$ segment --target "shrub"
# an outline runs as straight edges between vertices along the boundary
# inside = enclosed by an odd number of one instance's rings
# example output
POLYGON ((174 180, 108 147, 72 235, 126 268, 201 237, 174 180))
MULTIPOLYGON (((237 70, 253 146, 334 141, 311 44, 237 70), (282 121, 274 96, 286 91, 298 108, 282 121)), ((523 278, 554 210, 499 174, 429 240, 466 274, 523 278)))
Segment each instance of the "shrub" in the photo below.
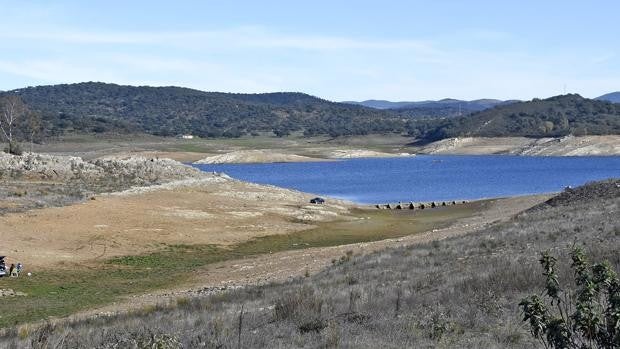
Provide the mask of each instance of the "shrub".
POLYGON ((581 248, 575 247, 571 254, 572 262, 571 266, 574 271, 575 291, 561 289, 556 268, 557 259, 547 251, 542 253, 540 261, 546 282, 544 292, 547 302, 540 296, 534 295, 523 299, 519 305, 524 313, 523 321, 528 322, 531 334, 547 348, 620 348, 620 284, 616 273, 607 261, 591 265, 586 259, 585 254, 581 248))
POLYGON ((23 154, 23 151, 19 143, 15 142, 9 142, 5 148, 4 147, 4 152, 10 154, 19 156, 23 154))
POLYGON ((286 294, 277 300, 274 309, 274 321, 284 321, 288 320, 293 322, 297 327, 301 333, 311 332, 312 331, 319 332, 327 326, 327 322, 324 315, 324 300, 318 296, 313 288, 307 286, 300 288, 293 292, 286 294))

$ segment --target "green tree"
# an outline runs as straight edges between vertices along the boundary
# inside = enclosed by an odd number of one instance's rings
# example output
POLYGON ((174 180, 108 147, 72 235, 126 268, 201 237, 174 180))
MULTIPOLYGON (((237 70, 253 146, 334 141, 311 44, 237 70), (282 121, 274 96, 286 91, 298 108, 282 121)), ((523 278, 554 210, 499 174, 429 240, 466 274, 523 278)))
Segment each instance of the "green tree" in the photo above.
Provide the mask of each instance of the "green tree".
POLYGON ((601 263, 591 264, 587 261, 584 251, 579 246, 572 249, 571 258, 576 290, 562 289, 559 282, 556 267, 557 259, 547 251, 542 253, 540 261, 545 279, 545 285, 544 296, 533 295, 522 300, 519 305, 523 312, 523 320, 529 324, 531 334, 546 348, 620 348, 620 284, 616 273, 607 261, 601 263))

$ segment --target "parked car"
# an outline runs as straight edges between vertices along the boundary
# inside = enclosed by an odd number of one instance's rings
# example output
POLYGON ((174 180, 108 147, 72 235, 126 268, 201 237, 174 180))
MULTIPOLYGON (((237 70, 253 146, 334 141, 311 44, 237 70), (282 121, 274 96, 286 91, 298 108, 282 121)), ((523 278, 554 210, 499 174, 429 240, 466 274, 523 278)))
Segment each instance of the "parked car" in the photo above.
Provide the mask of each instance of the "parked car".
POLYGON ((311 198, 310 203, 315 204, 324 204, 325 202, 325 200, 323 198, 317 197, 312 199, 311 198))

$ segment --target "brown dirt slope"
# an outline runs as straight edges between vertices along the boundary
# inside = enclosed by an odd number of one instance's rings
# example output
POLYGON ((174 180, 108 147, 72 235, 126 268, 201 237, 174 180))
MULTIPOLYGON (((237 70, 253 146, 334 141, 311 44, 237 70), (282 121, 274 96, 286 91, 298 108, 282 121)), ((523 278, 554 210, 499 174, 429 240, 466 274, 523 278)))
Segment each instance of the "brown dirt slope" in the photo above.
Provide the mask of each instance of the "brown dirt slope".
POLYGON ((98 195, 94 199, 70 206, 49 208, 0 216, 0 238, 12 259, 27 261, 31 265, 44 266, 61 262, 82 262, 114 256, 140 254, 174 244, 216 244, 223 245, 241 242, 259 236, 288 233, 312 227, 312 222, 337 219, 346 214, 351 204, 330 199, 326 205, 312 205, 307 203, 311 195, 269 186, 255 185, 213 175, 205 178, 173 182, 154 187, 133 189, 121 194, 98 195))

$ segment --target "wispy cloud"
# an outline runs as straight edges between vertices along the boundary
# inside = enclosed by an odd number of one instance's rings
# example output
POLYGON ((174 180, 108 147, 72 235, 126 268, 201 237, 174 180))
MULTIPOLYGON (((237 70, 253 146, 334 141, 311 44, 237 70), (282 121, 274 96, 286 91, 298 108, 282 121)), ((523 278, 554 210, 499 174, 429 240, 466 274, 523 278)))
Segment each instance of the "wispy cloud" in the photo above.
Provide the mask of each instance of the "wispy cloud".
POLYGON ((247 92, 259 92, 285 90, 315 91, 322 94, 319 87, 328 81, 333 85, 332 79, 379 79, 378 73, 386 70, 376 65, 379 60, 375 57, 382 57, 415 63, 443 62, 445 55, 430 42, 423 40, 392 40, 338 36, 305 35, 276 32, 259 27, 240 27, 232 29, 215 31, 139 32, 109 32, 49 31, 45 32, 25 31, 0 32, 0 40, 13 40, 27 51, 35 47, 47 51, 45 58, 37 59, 26 58, 22 55, 0 57, 0 72, 24 77, 44 83, 55 83, 97 80, 132 84, 169 85, 180 85, 202 89, 247 92))
POLYGON ((204 90, 217 91, 252 92, 279 91, 286 89, 284 73, 280 71, 253 71, 210 62, 203 59, 187 59, 152 57, 143 55, 111 54, 101 56, 95 59, 87 60, 78 58, 72 59, 0 60, 0 76, 7 74, 24 77, 45 84, 68 83, 91 81, 113 82, 119 84, 161 86, 182 86, 204 90))
POLYGON ((401 40, 394 40, 333 36, 299 35, 274 32, 257 27, 242 27, 228 30, 214 31, 151 32, 83 32, 76 30, 54 31, 50 32, 22 31, 16 31, 0 33, 0 39, 9 40, 21 40, 68 43, 92 45, 107 44, 130 45, 198 45, 202 46, 217 45, 225 47, 274 48, 309 50, 349 50, 353 49, 366 50, 383 50, 390 49, 413 50, 421 53, 432 54, 440 53, 430 41, 413 39, 401 40))
POLYGON ((122 72, 115 72, 111 69, 102 69, 102 67, 95 64, 86 64, 78 62, 55 59, 38 59, 36 60, 0 60, 0 73, 26 77, 38 81, 49 83, 55 83, 74 82, 98 80, 101 81, 117 81, 120 83, 130 82, 124 78, 122 72))
MULTIPOLYGON (((571 72, 588 58, 567 59, 568 55, 551 52, 533 55, 516 47, 505 47, 500 51, 493 49, 497 42, 504 40, 508 34, 494 31, 464 31, 453 36, 428 39, 408 38, 403 39, 330 35, 300 34, 248 26, 222 30, 200 31, 95 31, 61 30, 39 31, 0 31, 0 37, 11 49, 0 52, 0 80, 24 80, 39 83, 59 83, 89 81, 102 81, 136 85, 177 85, 206 90, 245 92, 263 92, 283 90, 303 91, 338 100, 378 98, 411 99, 428 99, 446 96, 473 99, 483 97, 510 98, 528 98, 542 93, 536 91, 553 91, 567 82, 590 90, 612 88, 618 77, 610 76, 605 80, 584 79, 571 81, 571 72), (466 38, 461 41, 478 43, 462 47, 459 36, 466 38), (485 47, 479 41, 492 43, 485 47)), ((592 64, 614 62, 618 56, 603 52, 599 55, 593 54, 592 64)), ((5 82, 4 89, 19 87, 5 82)))
POLYGON ((352 7, 345 4, 322 1, 302 6, 285 6, 285 1, 269 1, 258 4, 248 1, 190 1, 182 3, 110 0, 105 2, 0 0, 3 15, 0 27, 0 90, 18 88, 25 85, 96 80, 128 84, 179 85, 202 89, 251 92, 282 90, 304 91, 333 99, 383 98, 414 99, 453 97, 474 99, 483 97, 526 98, 554 93, 566 83, 585 95, 603 94, 606 89, 617 90, 620 83, 620 52, 612 45, 619 32, 613 17, 618 5, 605 11, 587 5, 556 7, 532 1, 540 10, 533 14, 521 5, 494 6, 440 2, 400 1, 380 6, 368 3, 352 7), (572 24, 576 19, 586 24, 578 27, 572 24))

